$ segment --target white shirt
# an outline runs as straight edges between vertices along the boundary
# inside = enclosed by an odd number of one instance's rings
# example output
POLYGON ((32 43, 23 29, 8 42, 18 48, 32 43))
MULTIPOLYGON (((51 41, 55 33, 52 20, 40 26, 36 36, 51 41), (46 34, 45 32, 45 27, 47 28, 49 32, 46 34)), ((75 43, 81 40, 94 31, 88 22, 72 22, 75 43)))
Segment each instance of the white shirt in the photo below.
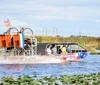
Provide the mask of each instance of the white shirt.
POLYGON ((47 48, 46 51, 49 56, 51 53, 51 49, 49 48, 47 48))

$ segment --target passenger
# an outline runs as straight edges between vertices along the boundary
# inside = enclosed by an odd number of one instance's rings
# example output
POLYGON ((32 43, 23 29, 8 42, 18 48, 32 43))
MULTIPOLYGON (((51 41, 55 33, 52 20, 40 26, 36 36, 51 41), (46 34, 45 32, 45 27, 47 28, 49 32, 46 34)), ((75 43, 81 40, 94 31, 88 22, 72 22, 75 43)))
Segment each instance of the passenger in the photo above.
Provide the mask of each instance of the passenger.
POLYGON ((51 55, 51 45, 48 45, 46 50, 46 54, 49 55, 51 55))
POLYGON ((51 48, 52 54, 55 55, 57 54, 57 47, 56 49, 55 44, 53 44, 51 48))
POLYGON ((24 48, 26 49, 30 49, 31 43, 31 39, 27 39, 25 40, 24 41, 24 48))
POLYGON ((67 53, 66 46, 64 44, 63 47, 61 49, 62 54, 66 54, 67 53))
POLYGON ((70 45, 67 45, 67 49, 66 47, 68 53, 71 53, 72 52, 70 48, 70 45))
POLYGON ((28 49, 29 48, 27 40, 24 40, 24 49, 28 49))
POLYGON ((60 46, 57 46, 57 54, 61 54, 61 50, 60 46))
POLYGON ((27 39, 28 44, 31 45, 31 39, 27 39))

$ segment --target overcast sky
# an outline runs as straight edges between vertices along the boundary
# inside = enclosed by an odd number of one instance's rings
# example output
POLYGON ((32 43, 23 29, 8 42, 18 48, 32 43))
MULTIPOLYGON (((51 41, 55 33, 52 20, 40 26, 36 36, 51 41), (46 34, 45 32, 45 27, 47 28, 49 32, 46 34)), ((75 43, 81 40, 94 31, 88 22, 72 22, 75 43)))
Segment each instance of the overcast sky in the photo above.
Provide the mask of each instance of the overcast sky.
POLYGON ((29 27, 33 29, 35 35, 45 35, 46 33, 46 27, 47 29, 47 34, 50 35, 56 35, 57 33, 62 36, 79 35, 79 34, 89 36, 100 36, 100 0, 0 0, 0 34, 1 34, 7 30, 8 28, 5 26, 4 21, 5 20, 9 19, 11 23, 12 27, 29 27), (57 32, 54 32, 54 28, 57 28, 57 32), (44 28, 44 33, 43 31, 44 28))

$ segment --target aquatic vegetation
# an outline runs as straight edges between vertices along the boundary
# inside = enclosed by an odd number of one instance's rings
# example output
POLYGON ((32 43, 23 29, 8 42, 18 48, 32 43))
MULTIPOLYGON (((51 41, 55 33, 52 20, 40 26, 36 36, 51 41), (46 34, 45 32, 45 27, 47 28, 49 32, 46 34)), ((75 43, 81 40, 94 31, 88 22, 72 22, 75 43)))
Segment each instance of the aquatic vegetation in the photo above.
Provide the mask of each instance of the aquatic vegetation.
POLYGON ((46 76, 39 78, 37 76, 33 76, 31 77, 27 75, 23 76, 24 77, 20 76, 19 77, 15 79, 12 77, 6 76, 8 77, 2 77, 2 79, 0 81, 0 85, 100 85, 100 73, 94 73, 92 74, 88 74, 74 75, 71 76, 67 75, 62 75, 58 77, 54 76, 46 76))

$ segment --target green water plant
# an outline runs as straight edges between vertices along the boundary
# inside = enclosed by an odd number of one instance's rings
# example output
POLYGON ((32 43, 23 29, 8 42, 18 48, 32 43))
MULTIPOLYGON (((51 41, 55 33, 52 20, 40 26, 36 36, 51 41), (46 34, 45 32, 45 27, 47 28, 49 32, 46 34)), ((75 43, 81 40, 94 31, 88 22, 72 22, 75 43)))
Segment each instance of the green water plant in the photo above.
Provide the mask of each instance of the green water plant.
POLYGON ((0 81, 0 85, 100 85, 100 73, 95 73, 91 74, 86 74, 74 75, 68 76, 70 75, 61 75, 58 77, 50 75, 52 76, 46 76, 38 78, 37 76, 32 76, 30 77, 29 75, 19 76, 19 77, 15 79, 15 78, 9 76, 3 77, 2 77, 0 81))

